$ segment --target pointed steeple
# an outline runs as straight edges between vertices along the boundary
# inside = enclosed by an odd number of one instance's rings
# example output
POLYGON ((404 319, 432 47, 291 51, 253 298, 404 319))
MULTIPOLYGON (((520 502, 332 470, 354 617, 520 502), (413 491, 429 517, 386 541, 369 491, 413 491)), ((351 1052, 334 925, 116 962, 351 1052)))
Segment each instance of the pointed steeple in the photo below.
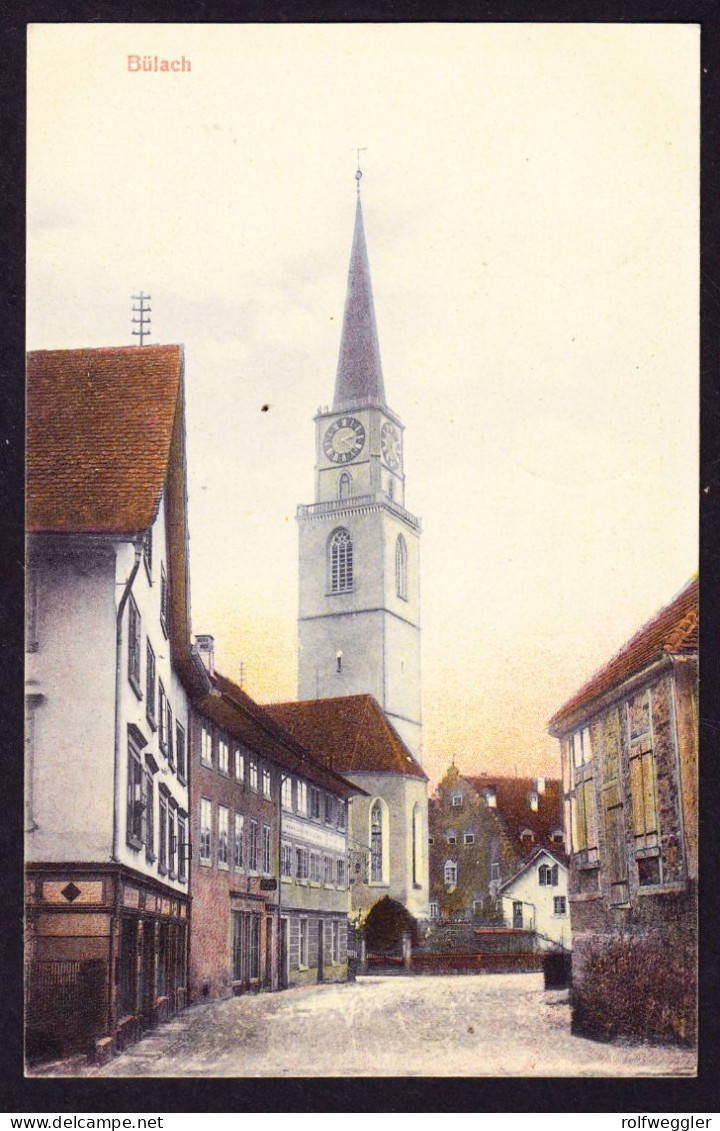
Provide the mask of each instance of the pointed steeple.
POLYGON ((364 404, 385 405, 385 394, 368 259, 366 247, 360 198, 358 194, 343 325, 333 404, 333 411, 342 411, 364 404))

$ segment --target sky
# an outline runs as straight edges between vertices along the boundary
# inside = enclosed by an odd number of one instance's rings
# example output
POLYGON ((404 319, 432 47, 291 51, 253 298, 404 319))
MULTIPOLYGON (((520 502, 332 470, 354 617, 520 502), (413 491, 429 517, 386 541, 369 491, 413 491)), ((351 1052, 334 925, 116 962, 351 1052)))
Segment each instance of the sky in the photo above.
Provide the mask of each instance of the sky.
POLYGON ((387 400, 405 425, 406 506, 423 519, 421 555, 424 764, 433 785, 453 760, 461 770, 557 775, 560 757, 546 721, 655 611, 670 600, 697 568, 698 386, 699 29, 692 24, 354 24, 350 25, 38 24, 28 30, 28 349, 132 345, 131 295, 150 293, 152 343, 183 342, 185 350, 192 627, 215 636, 217 666, 262 702, 296 697, 297 504, 313 502, 314 413, 332 400, 355 206, 356 147, 361 147, 363 208, 387 400), (190 60, 185 73, 130 72, 128 55, 190 60))

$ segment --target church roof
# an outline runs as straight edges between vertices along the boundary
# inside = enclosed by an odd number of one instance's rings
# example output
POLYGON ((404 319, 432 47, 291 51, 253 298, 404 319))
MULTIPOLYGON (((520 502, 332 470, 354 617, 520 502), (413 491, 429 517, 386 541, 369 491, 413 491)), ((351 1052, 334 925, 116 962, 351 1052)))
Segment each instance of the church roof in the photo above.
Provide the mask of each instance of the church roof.
POLYGON ((180 345, 34 351, 27 356, 26 461, 27 465, 26 528, 33 532, 94 533, 134 533, 144 531, 152 521, 165 481, 182 384, 183 352, 180 345))
POLYGON ((385 394, 368 259, 364 231, 361 203, 358 196, 340 349, 336 378, 333 411, 342 411, 366 404, 385 405, 385 394))
POLYGON ((585 710, 600 697, 665 655, 697 653, 698 644, 698 580, 694 577, 673 600, 652 618, 602 667, 554 714, 549 723, 551 733, 562 731, 565 722, 579 711, 585 710))
POLYGON ((387 719, 374 697, 368 694, 352 696, 271 704, 265 705, 265 710, 286 729, 323 764, 342 774, 373 772, 401 774, 427 780, 427 775, 387 719))

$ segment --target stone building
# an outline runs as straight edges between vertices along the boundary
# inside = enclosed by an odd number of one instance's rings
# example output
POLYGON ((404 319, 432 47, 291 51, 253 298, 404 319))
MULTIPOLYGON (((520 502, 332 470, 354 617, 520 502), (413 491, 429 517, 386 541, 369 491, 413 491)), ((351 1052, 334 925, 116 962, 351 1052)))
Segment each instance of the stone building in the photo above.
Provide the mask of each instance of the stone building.
POLYGON ((29 1056, 126 1043, 185 1005, 189 914, 188 696, 201 692, 205 675, 190 650, 182 349, 179 345, 35 352, 28 355, 27 384, 26 864, 27 1030, 29 1056))
POLYGON ((214 671, 212 636, 197 637, 198 650, 209 668, 210 690, 193 704, 191 734, 191 798, 193 861, 192 877, 193 919, 190 962, 190 992, 193 1000, 314 981, 343 980, 347 975, 347 799, 358 790, 336 773, 324 768, 236 684, 214 671))
POLYGON ((569 896, 573 929, 573 1021, 575 1030, 593 1035, 693 1040, 695 1023, 697 910, 697 580, 693 580, 653 618, 552 717, 550 731, 561 743, 566 835, 570 857, 569 896))
POLYGON ((465 775, 452 764, 439 784, 429 806, 430 901, 432 918, 492 923, 502 921, 502 911, 499 895, 501 885, 517 872, 539 849, 545 848, 562 857, 564 846, 560 781, 541 777, 514 777, 488 774, 465 775))

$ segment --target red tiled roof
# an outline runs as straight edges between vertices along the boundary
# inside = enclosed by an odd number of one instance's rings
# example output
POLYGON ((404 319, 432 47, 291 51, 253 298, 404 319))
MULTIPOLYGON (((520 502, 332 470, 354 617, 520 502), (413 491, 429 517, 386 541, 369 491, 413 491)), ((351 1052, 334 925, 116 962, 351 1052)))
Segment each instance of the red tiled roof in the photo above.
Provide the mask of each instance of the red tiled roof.
POLYGON ((26 525, 31 532, 127 533, 143 531, 152 520, 165 479, 183 369, 183 347, 175 345, 30 352, 27 359, 27 474, 26 525))
POLYGON ((694 577, 669 604, 662 609, 633 636, 608 663, 599 669, 552 717, 548 725, 551 730, 568 716, 591 703, 664 655, 697 653, 698 643, 698 580, 694 577))
MULTIPOLYGON (((544 792, 538 792, 538 810, 533 812, 528 803, 528 794, 536 790, 536 778, 495 776, 489 773, 476 776, 462 775, 480 795, 487 788, 495 788, 497 802, 495 810, 504 822, 508 835, 517 840, 524 829, 529 829, 534 835, 533 848, 551 845, 550 836, 557 830, 563 831, 562 787, 560 779, 545 779, 544 792)), ((554 846, 551 851, 558 852, 554 846)))
POLYGON ((373 696, 366 694, 343 697, 272 704, 265 705, 265 710, 284 727, 323 764, 343 774, 370 772, 380 772, 409 775, 427 780, 427 776, 387 719, 373 696))
POLYGON ((319 759, 272 717, 269 711, 258 704, 237 685, 217 672, 209 678, 214 690, 194 703, 197 711, 214 722, 230 735, 247 745, 250 749, 286 768, 295 771, 313 783, 344 797, 363 792, 319 759))

